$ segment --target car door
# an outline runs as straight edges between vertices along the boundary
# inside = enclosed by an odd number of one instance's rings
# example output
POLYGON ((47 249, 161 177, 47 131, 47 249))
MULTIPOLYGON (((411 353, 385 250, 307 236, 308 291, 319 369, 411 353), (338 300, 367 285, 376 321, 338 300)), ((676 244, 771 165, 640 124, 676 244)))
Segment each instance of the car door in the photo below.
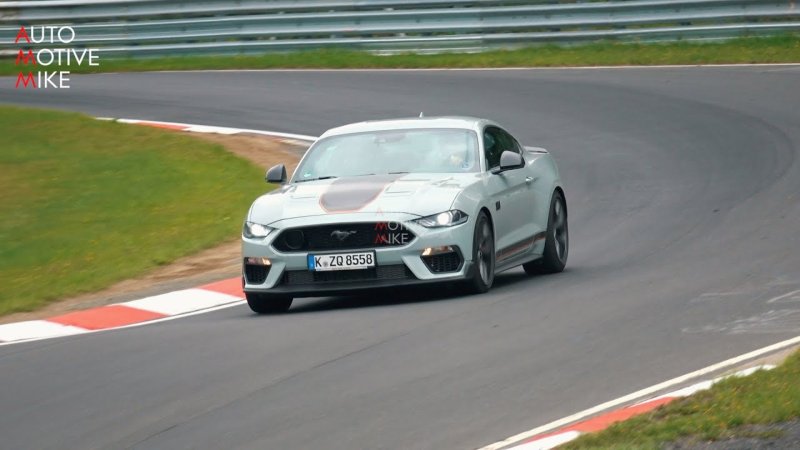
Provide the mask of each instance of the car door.
POLYGON ((524 152, 513 137, 501 128, 494 126, 487 126, 483 132, 484 154, 486 162, 488 192, 492 204, 498 264, 519 254, 524 252, 530 247, 532 234, 532 210, 530 190, 532 181, 526 168, 507 170, 498 174, 491 174, 491 169, 500 166, 500 156, 503 151, 513 151, 521 154, 525 158, 524 152))

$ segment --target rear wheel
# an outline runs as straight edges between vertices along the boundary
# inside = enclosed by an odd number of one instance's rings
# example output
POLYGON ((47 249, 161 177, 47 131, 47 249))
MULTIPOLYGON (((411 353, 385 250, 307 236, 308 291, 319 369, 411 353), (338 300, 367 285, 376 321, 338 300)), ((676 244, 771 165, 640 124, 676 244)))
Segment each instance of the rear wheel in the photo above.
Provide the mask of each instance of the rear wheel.
POLYGON ((476 221, 473 242, 472 258, 474 266, 473 275, 469 281, 467 286, 470 293, 485 293, 491 288, 494 279, 495 263, 495 251, 493 231, 488 217, 485 212, 480 212, 476 221))
POLYGON ((544 251, 541 258, 523 265, 524 270, 529 274, 548 273, 557 273, 563 271, 566 265, 569 248, 569 238, 566 203, 563 194, 556 190, 552 196, 549 214, 544 251))
POLYGON ((292 304, 293 298, 288 296, 279 296, 267 294, 246 292, 245 295, 249 306, 251 310, 259 314, 274 314, 286 312, 292 304))

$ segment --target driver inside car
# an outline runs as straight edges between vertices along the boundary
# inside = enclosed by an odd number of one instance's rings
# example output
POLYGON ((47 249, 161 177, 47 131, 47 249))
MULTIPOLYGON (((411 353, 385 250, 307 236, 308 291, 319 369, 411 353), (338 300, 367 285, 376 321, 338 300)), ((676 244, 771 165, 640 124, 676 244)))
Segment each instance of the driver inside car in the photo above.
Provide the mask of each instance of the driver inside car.
POLYGON ((472 150, 463 137, 458 134, 452 133, 444 133, 439 138, 434 151, 430 154, 436 161, 432 161, 436 167, 447 172, 464 172, 469 171, 473 168, 474 162, 470 156, 472 150))

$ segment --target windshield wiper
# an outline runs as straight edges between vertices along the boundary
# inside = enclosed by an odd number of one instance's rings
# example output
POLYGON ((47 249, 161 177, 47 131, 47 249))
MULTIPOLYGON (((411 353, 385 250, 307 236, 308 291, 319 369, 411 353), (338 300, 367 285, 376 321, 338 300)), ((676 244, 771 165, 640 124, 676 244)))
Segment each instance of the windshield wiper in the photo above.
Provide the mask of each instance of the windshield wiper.
POLYGON ((388 172, 388 174, 406 174, 410 172, 407 171, 398 171, 394 172, 388 172))
POLYGON ((336 176, 323 176, 321 177, 303 179, 295 181, 295 183, 307 182, 312 181, 322 180, 329 179, 334 179, 338 177, 336 176))

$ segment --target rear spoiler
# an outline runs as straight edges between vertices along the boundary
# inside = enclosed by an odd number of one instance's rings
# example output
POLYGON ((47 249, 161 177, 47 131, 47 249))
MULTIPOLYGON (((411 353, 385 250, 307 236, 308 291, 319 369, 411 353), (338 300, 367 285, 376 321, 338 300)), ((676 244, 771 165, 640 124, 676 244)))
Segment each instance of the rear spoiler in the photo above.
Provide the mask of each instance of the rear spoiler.
POLYGON ((532 153, 549 153, 546 149, 539 147, 528 146, 524 146, 525 151, 532 153))

